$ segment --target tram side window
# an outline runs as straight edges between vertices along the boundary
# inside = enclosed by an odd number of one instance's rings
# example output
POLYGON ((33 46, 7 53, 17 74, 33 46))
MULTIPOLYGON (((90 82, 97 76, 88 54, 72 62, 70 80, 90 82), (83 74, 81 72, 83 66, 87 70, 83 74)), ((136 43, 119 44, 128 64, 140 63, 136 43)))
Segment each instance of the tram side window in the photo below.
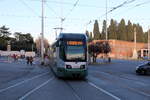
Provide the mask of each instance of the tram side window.
POLYGON ((62 60, 64 60, 65 56, 64 46, 62 45, 60 46, 59 55, 62 60))

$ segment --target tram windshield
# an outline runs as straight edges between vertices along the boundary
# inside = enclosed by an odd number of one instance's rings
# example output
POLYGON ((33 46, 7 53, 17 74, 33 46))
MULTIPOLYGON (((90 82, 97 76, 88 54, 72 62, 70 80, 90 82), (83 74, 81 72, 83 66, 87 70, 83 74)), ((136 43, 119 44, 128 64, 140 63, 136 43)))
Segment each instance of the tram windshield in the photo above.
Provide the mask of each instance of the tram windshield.
POLYGON ((86 55, 85 50, 85 49, 83 45, 67 45, 66 52, 66 60, 73 61, 85 61, 86 60, 85 53, 86 55))

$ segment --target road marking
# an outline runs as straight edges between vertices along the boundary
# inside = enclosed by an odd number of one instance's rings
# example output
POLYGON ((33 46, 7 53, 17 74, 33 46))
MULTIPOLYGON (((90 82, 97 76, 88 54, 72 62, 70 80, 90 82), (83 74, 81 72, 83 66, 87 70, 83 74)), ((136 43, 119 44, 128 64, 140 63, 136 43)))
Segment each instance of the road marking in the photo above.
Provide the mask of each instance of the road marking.
POLYGON ((74 96, 79 100, 82 100, 80 96, 76 93, 75 89, 67 82, 65 83, 69 86, 67 87, 70 87, 73 92, 74 96))
POLYGON ((122 100, 120 98, 114 95, 109 92, 108 92, 105 90, 101 88, 90 82, 87 83, 94 87, 106 94, 112 97, 117 100, 122 100))
POLYGON ((46 85, 46 84, 54 79, 54 77, 50 78, 50 79, 46 81, 42 84, 33 89, 20 98, 19 99, 19 100, 23 100, 34 92, 41 88, 42 87, 46 85))
POLYGON ((147 86, 149 85, 142 82, 134 82, 138 84, 138 85, 147 86))
POLYGON ((146 96, 150 97, 150 95, 142 91, 132 88, 126 86, 127 89, 131 90, 140 94, 146 96))
MULTIPOLYGON (((146 96, 150 97, 150 94, 146 93, 143 91, 141 91, 137 89, 132 88, 124 84, 119 85, 122 87, 130 90, 140 94, 146 96)), ((119 79, 130 80, 128 79, 116 76, 115 77, 121 78, 119 79)), ((140 84, 143 85, 141 84, 145 85, 147 84, 145 84, 140 82, 136 84, 140 84)), ((105 75, 109 73, 103 72, 100 72, 105 74, 105 75)), ((97 87, 94 83, 95 86, 94 87, 96 86, 97 87)), ((112 76, 112 75, 111 74, 111 76, 112 76)), ((93 83, 92 82, 92 84, 93 84, 93 83)), ((98 88, 99 88, 99 87, 98 86, 98 88)), ((107 92, 107 91, 106 90, 106 92, 107 92)))
POLYGON ((6 88, 0 90, 0 93, 12 88, 20 85, 31 80, 35 79, 44 75, 48 74, 50 72, 46 72, 46 73, 41 74, 33 77, 29 79, 25 80, 13 85, 6 88))

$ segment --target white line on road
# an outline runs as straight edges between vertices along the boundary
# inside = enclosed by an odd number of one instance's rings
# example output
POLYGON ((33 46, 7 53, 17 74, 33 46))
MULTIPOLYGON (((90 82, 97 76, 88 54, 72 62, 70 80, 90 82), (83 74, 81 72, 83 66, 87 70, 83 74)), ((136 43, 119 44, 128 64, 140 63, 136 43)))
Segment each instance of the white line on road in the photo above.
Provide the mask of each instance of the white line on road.
POLYGON ((117 100, 122 100, 120 98, 114 95, 109 92, 108 92, 105 90, 101 88, 90 82, 87 83, 94 87, 106 94, 112 97, 117 100))
POLYGON ((0 93, 12 88, 20 85, 31 80, 35 79, 44 75, 48 74, 50 72, 46 72, 46 73, 41 74, 33 77, 29 79, 25 80, 13 85, 6 88, 0 90, 0 93))
POLYGON ((49 82, 53 80, 55 78, 53 77, 51 78, 45 82, 35 88, 27 93, 23 96, 20 98, 19 99, 19 100, 23 100, 34 92, 44 86, 49 82))

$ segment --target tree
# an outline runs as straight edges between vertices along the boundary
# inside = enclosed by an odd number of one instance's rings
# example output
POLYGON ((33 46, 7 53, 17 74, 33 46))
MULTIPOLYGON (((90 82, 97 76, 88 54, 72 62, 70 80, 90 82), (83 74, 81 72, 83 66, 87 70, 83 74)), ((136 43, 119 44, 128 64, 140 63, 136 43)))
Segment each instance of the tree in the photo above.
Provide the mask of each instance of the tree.
POLYGON ((118 40, 125 40, 126 42, 127 38, 126 29, 125 21, 126 20, 122 19, 119 24, 118 28, 118 32, 117 37, 118 35, 118 40))
POLYGON ((133 41, 134 39, 134 31, 132 23, 131 24, 130 20, 128 20, 128 25, 126 26, 127 34, 127 41, 133 41))
POLYGON ((148 43, 148 32, 145 32, 144 35, 143 39, 144 37, 144 41, 142 42, 147 43, 148 43))
POLYGON ((93 35, 92 34, 94 33, 90 32, 89 35, 89 41, 90 43, 93 39, 93 35))
POLYGON ((103 53, 107 55, 110 51, 111 53, 111 48, 108 42, 103 42, 103 47, 102 45, 103 53))
POLYGON ((136 24, 136 34, 137 42, 144 42, 144 37, 143 39, 144 35, 143 30, 141 26, 138 24, 136 24))
POLYGON ((8 29, 5 25, 1 27, 0 28, 0 37, 7 38, 12 34, 9 32, 9 27, 8 29))
POLYGON ((97 56, 102 53, 106 55, 110 52, 111 52, 111 49, 109 43, 104 41, 105 42, 102 41, 100 42, 94 43, 89 45, 88 48, 88 52, 92 57, 93 58, 93 62, 96 62, 97 56))
POLYGON ((14 35, 17 41, 24 42, 33 43, 33 38, 30 33, 24 34, 23 34, 20 32, 15 32, 14 35))
POLYGON ((19 50, 32 51, 32 50, 36 51, 36 44, 34 42, 33 38, 30 33, 23 34, 20 32, 16 32, 14 33, 15 39, 16 40, 12 42, 12 50, 14 50, 21 51, 19 50))
POLYGON ((99 44, 90 44, 88 47, 88 51, 91 56, 92 56, 93 60, 93 62, 97 62, 96 61, 98 54, 100 54, 102 50, 101 49, 99 44))
POLYGON ((111 39, 117 39, 117 22, 112 19, 111 19, 109 28, 108 29, 108 38, 111 39))
MULTIPOLYGON (((41 53, 41 37, 39 37, 35 40, 37 51, 40 55, 41 53)), ((46 51, 44 52, 46 52, 49 46, 49 43, 47 39, 44 39, 44 47, 46 51)))
POLYGON ((101 32, 102 36, 102 39, 106 39, 106 20, 104 20, 103 23, 102 30, 102 34, 101 32))
POLYGON ((94 39, 97 40, 101 38, 101 35, 99 29, 99 25, 97 20, 95 20, 93 32, 94 36, 94 39))

